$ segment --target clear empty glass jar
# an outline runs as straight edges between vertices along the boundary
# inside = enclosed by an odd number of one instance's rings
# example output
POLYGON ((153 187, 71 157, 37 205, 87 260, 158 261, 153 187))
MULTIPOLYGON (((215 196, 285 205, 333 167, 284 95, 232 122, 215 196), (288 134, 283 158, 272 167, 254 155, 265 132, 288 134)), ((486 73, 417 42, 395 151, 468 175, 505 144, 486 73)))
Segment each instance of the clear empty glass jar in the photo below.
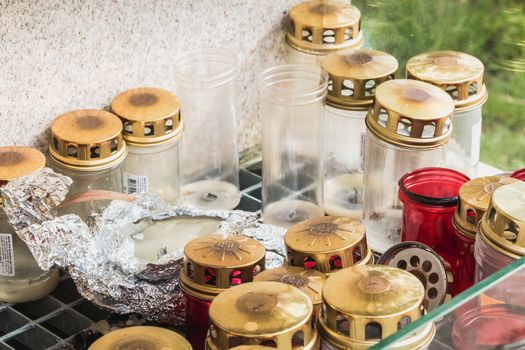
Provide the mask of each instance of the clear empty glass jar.
MULTIPOLYGON (((48 271, 43 271, 38 265, 28 247, 18 236, 9 223, 7 216, 2 208, 2 198, 0 198, 0 301, 18 303, 31 301, 39 299, 50 293, 57 286, 59 278, 57 269, 53 268, 48 271)), ((26 147, 6 146, 0 148, 0 193, 2 186, 19 177, 28 175, 44 167, 46 162, 45 157, 40 151, 26 147)))
POLYGON ((123 137, 128 147, 128 154, 122 166, 122 185, 124 193, 132 195, 137 195, 148 192, 160 195, 165 200, 169 202, 177 202, 180 198, 180 189, 181 185, 179 159, 179 144, 183 129, 183 125, 179 109, 180 105, 176 96, 165 90, 157 88, 135 88, 121 93, 112 100, 111 107, 112 111, 124 121, 123 137))
POLYGON ((472 177, 477 176, 480 154, 480 142, 482 127, 482 107, 488 96, 483 80, 484 66, 480 60, 470 55, 461 52, 449 51, 438 51, 421 54, 412 58, 407 62, 407 78, 416 79, 430 83, 439 87, 448 93, 454 99, 455 107, 452 137, 447 146, 447 154, 446 163, 447 167, 454 168, 472 177))
POLYGON ((361 29, 361 12, 347 1, 329 0, 313 0, 303 2, 293 7, 290 11, 290 20, 288 32, 286 38, 288 55, 287 63, 294 64, 308 64, 319 66, 326 55, 331 52, 348 49, 356 49, 361 47, 364 41, 361 29))
POLYGON ((327 72, 329 76, 326 115, 324 193, 323 207, 327 214, 358 218, 362 218, 363 192, 363 176, 365 156, 366 132, 365 118, 368 110, 373 103, 375 90, 378 85, 387 80, 394 78, 398 65, 397 60, 392 56, 383 52, 365 49, 353 50, 329 54, 321 65, 327 72))
POLYGON ((121 165, 127 154, 127 148, 122 136, 122 122, 118 117, 111 113, 101 110, 76 110, 58 116, 51 125, 51 141, 49 147, 49 166, 56 171, 72 178, 73 182, 65 201, 59 206, 58 214, 74 213, 85 219, 94 212, 100 211, 106 207, 110 200, 127 198, 122 194, 122 186, 121 165))
MULTIPOLYGON (((317 327, 322 340, 322 349, 368 349, 409 324, 416 321, 424 314, 423 301, 425 290, 423 285, 418 278, 406 271, 393 267, 378 265, 361 265, 344 269, 332 275, 326 280, 322 292, 324 303, 321 313, 317 321, 317 327)), ((433 322, 429 322, 423 327, 397 343, 391 349, 425 349, 432 340, 436 330, 433 322)))
POLYGON ((236 54, 230 50, 214 48, 215 49, 199 49, 188 51, 177 58, 175 65, 175 77, 177 85, 177 94, 181 101, 181 113, 184 118, 186 129, 181 145, 181 162, 183 183, 182 194, 184 201, 203 209, 234 209, 240 200, 238 173, 238 153, 236 139, 236 65, 236 54))
POLYGON ((282 65, 267 70, 261 74, 261 112, 263 123, 263 184, 262 193, 263 215, 265 222, 285 227, 310 218, 324 215, 322 204, 325 100, 328 76, 320 67, 304 65, 282 65))
POLYGON ((418 168, 444 166, 445 152, 444 146, 451 137, 451 121, 454 105, 450 96, 442 90, 430 84, 413 80, 398 79, 384 82, 376 90, 374 106, 370 109, 366 117, 367 137, 364 184, 364 222, 367 229, 367 239, 372 250, 382 253, 400 240, 402 217, 402 208, 397 196, 399 179, 407 172, 418 168))

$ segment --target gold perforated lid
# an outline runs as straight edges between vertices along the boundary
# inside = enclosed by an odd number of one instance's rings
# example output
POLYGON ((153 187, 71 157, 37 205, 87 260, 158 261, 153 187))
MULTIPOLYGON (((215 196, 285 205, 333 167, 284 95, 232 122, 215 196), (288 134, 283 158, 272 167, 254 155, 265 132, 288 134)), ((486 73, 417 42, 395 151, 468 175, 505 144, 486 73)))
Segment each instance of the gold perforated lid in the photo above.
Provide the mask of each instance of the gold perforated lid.
POLYGON ((326 279, 325 275, 318 271, 306 269, 300 267, 288 266, 285 266, 266 270, 255 276, 254 281, 271 281, 285 283, 296 287, 300 289, 308 295, 314 305, 322 303, 322 295, 321 297, 322 288, 326 279))
POLYGON ((471 237, 475 236, 478 224, 482 217, 488 209, 492 194, 495 190, 504 185, 519 182, 521 181, 505 176, 488 176, 474 179, 469 181, 462 185, 459 191, 459 202, 454 217, 454 223, 461 233, 471 237))
POLYGON ((265 346, 257 345, 240 345, 242 346, 237 346, 233 348, 230 349, 232 350, 267 350, 276 349, 274 348, 265 346))
POLYGON ((483 217, 480 224, 481 228, 489 239, 501 248, 503 253, 508 252, 514 255, 525 256, 525 182, 519 182, 498 187, 494 192, 487 212, 483 217))
POLYGON ((46 162, 45 156, 40 152, 38 150, 27 147, 19 146, 4 146, 0 148, 0 185, 4 182, 10 181, 22 176, 25 176, 43 168, 46 162))
POLYGON ((184 337, 173 331, 159 327, 145 326, 136 326, 121 329, 108 333, 94 342, 89 348, 89 350, 124 350, 128 349, 161 350, 191 350, 192 348, 188 341, 184 337))
POLYGON ((428 83, 415 80, 396 79, 387 81, 378 86, 375 95, 375 103, 366 116, 366 124, 368 129, 381 140, 401 147, 414 148, 432 148, 440 146, 448 142, 452 133, 451 119, 454 111, 454 104, 452 98, 444 91, 428 83))
POLYGON ((358 109, 356 110, 368 109, 373 103, 376 87, 383 82, 390 79, 394 79, 398 67, 398 63, 395 57, 383 52, 369 49, 360 49, 333 53, 329 54, 322 62, 322 66, 327 72, 329 76, 329 82, 327 100, 327 104, 338 108, 347 109, 358 109))
POLYGON ((330 273, 342 268, 358 264, 367 264, 372 258, 372 254, 366 243, 364 224, 359 220, 345 217, 331 216, 323 216, 300 222, 291 227, 285 234, 285 240, 288 256, 289 265, 316 269, 324 273, 330 273))
POLYGON ((344 1, 328 0, 314 0, 301 3, 293 7, 290 12, 290 26, 286 38, 288 43, 294 48, 301 51, 314 54, 326 54, 330 52, 344 49, 359 48, 363 45, 363 35, 360 28, 361 18, 361 13, 357 8, 344 1))
POLYGON ((213 324, 230 334, 245 336, 272 336, 288 332, 308 322, 311 316, 313 307, 309 297, 304 292, 290 285, 276 282, 253 282, 240 285, 225 291, 216 297, 213 301, 210 308, 210 318, 213 324))
POLYGON ((231 235, 213 234, 192 239, 184 248, 185 262, 180 277, 181 286, 186 292, 204 299, 211 299, 224 290, 236 284, 251 282, 255 274, 263 270, 265 266, 265 248, 261 243, 254 239, 239 235, 231 235))
POLYGON ((158 88, 143 87, 128 90, 121 93, 114 98, 111 104, 111 108, 114 113, 122 119, 124 126, 123 133, 124 139, 130 144, 137 145, 155 145, 175 140, 182 134, 183 126, 180 116, 180 104, 178 98, 166 90, 158 88))
POLYGON ((49 147, 49 153, 52 159, 62 166, 76 170, 87 171, 106 169, 117 165, 123 161, 127 153, 127 149, 122 137, 122 123, 118 117, 111 113, 101 110, 76 110, 58 116, 51 125, 51 141, 49 147))
POLYGON ((483 82, 484 66, 482 62, 475 57, 462 52, 450 51, 435 51, 421 54, 411 58, 407 63, 406 67, 407 71, 407 78, 421 80, 435 85, 444 90, 455 100, 456 111, 467 110, 478 106, 486 101, 488 96, 486 88, 483 82))

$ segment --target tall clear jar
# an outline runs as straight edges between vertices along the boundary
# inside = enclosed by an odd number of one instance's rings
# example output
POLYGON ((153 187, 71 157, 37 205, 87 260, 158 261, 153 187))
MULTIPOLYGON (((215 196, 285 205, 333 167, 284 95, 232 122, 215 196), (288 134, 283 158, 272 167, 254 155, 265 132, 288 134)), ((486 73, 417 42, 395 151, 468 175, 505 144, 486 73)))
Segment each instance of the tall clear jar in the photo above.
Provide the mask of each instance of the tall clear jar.
POLYGON ((349 49, 356 49, 362 47, 364 40, 361 28, 361 12, 347 1, 337 0, 313 0, 303 2, 293 7, 290 11, 290 21, 286 37, 287 47, 287 64, 307 64, 320 66, 323 59, 331 52, 349 49))
POLYGON ((478 172, 480 153, 480 143, 482 127, 482 106, 486 101, 488 96, 483 77, 484 73, 484 65, 479 59, 465 53, 452 51, 437 51, 424 53, 411 58, 407 63, 407 78, 424 81, 439 87, 445 91, 453 98, 455 106, 452 137, 447 146, 446 166, 460 171, 471 177, 476 177, 478 172))
POLYGON ((365 227, 367 227, 367 239, 372 250, 382 253, 395 244, 400 242, 402 219, 402 207, 397 195, 398 191, 398 181, 405 173, 418 168, 443 166, 445 159, 445 146, 451 136, 452 129, 451 122, 454 105, 452 98, 445 92, 430 84, 413 80, 399 79, 384 82, 376 88, 375 103, 366 116, 367 136, 364 184, 364 208, 363 212, 365 227))
POLYGON ((185 202, 202 209, 234 209, 240 201, 238 173, 238 152, 236 138, 236 69, 237 65, 235 52, 225 49, 212 48, 214 49, 198 49, 187 52, 178 57, 175 64, 175 74, 178 95, 181 101, 181 110, 186 126, 185 136, 181 143, 181 161, 183 185, 182 196, 185 202))
POLYGON ((124 193, 132 195, 137 195, 148 192, 158 195, 168 202, 176 202, 180 200, 180 190, 181 186, 179 158, 179 145, 183 130, 183 123, 180 117, 180 104, 177 97, 164 89, 145 87, 125 91, 115 97, 111 104, 112 111, 123 120, 123 136, 128 148, 128 154, 122 166, 122 185, 124 193))
POLYGON ((387 80, 394 78, 398 65, 397 60, 392 56, 384 52, 366 49, 359 49, 329 54, 321 65, 327 72, 329 77, 326 113, 326 134, 324 193, 323 208, 328 215, 344 216, 358 219, 362 218, 364 157, 366 138, 366 129, 365 118, 368 110, 373 103, 376 86, 387 80))
POLYGON ((263 182, 262 195, 263 217, 266 222, 287 228, 298 222, 325 214, 322 208, 323 182, 323 170, 325 97, 327 92, 328 76, 321 68, 307 65, 283 65, 271 68, 262 73, 260 80, 261 88, 261 111, 263 123, 263 182))
MULTIPOLYGON (((18 236, 9 223, 7 216, 2 208, 2 200, 0 196, 0 243, 2 247, 0 251, 0 301, 18 303, 27 302, 39 299, 45 296, 55 289, 59 280, 58 269, 54 268, 44 272, 38 265, 28 247, 18 236)), ((27 147, 9 146, 0 147, 0 194, 2 186, 19 177, 28 175, 44 167, 46 162, 45 157, 41 152, 27 147)))
POLYGON ((92 213, 102 211, 112 199, 129 199, 122 194, 122 184, 121 165, 127 154, 127 148, 122 136, 122 122, 118 117, 111 113, 101 110, 77 110, 60 115, 51 124, 51 140, 48 150, 49 154, 48 165, 57 172, 72 178, 73 183, 65 200, 58 209, 58 214, 77 214, 83 219, 87 219, 92 213))

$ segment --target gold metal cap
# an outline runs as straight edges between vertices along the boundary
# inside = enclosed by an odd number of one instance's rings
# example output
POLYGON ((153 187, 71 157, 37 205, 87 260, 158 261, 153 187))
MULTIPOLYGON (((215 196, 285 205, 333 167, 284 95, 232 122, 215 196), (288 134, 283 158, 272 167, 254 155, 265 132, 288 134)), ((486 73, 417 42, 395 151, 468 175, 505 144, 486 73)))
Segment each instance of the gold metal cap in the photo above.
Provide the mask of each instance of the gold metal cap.
POLYGON ((4 182, 10 181, 22 176, 25 176, 43 168, 46 162, 45 156, 40 152, 38 150, 27 147, 19 146, 4 146, 0 148, 0 185, 4 182))
POLYGON ((386 81, 377 87, 375 97, 375 103, 368 113, 365 120, 369 130, 383 141, 402 147, 417 148, 435 148, 448 142, 452 133, 451 119, 454 111, 454 104, 452 98, 444 91, 430 84, 414 80, 400 79, 386 81))
POLYGON ((387 80, 394 79, 398 66, 396 58, 386 53, 379 51, 367 49, 359 49, 357 50, 344 51, 329 54, 322 62, 322 66, 327 72, 329 76, 329 81, 327 99, 327 104, 334 107, 344 109, 355 109, 360 110, 367 109, 373 104, 375 91, 377 86, 387 80))
MULTIPOLYGON (((425 291, 420 281, 413 275, 403 270, 392 267, 376 265, 363 265, 349 268, 339 271, 328 278, 323 289, 324 306, 322 315, 318 319, 321 336, 330 342, 344 348, 359 349, 365 349, 396 332, 401 328, 418 319, 424 312, 422 305, 425 291)), ((393 348, 420 349, 423 344, 428 344, 435 332, 434 325, 430 324, 419 333, 393 348)))
POLYGON ((283 266, 281 267, 275 268, 264 271, 255 276, 254 281, 271 281, 285 283, 296 287, 300 289, 308 295, 315 307, 322 303, 322 288, 327 277, 322 273, 318 271, 309 269, 305 269, 301 267, 287 266, 283 266))
POLYGON ((123 136, 127 143, 135 146, 156 144, 170 142, 176 139, 182 134, 183 124, 180 115, 180 104, 178 98, 165 89, 146 87, 141 87, 125 91, 116 96, 111 103, 111 110, 122 119, 124 125, 123 132, 123 136))
POLYGON ((313 308, 309 297, 299 289, 287 284, 275 282, 253 282, 243 284, 227 290, 220 294, 213 300, 209 311, 211 323, 207 344, 210 349, 227 349, 233 345, 267 345, 271 343, 272 347, 285 350, 291 350, 293 345, 299 346, 293 349, 317 349, 318 340, 316 332, 311 321, 313 308), (301 344, 294 344, 297 340, 301 344))
POLYGON ((251 282, 256 274, 265 269, 265 247, 256 240, 240 235, 230 235, 212 234, 191 240, 184 248, 184 266, 180 276, 180 284, 182 289, 189 294, 205 299, 210 300, 226 289, 241 283, 251 282))
POLYGON ((488 210, 481 220, 480 227, 489 239, 502 249, 502 252, 508 255, 521 256, 525 256, 525 182, 520 182, 515 183, 502 186, 494 191, 488 210))
POLYGON ((191 350, 192 348, 188 341, 184 337, 173 331, 164 328, 148 326, 136 326, 119 329, 111 332, 98 339, 90 346, 88 350, 119 350, 130 349, 165 350, 191 350))
POLYGON ((119 118, 113 114, 102 110, 78 110, 59 115, 51 124, 51 141, 49 147, 49 153, 52 159, 62 166, 77 170, 90 171, 110 168, 122 162, 127 154, 127 148, 122 137, 122 124, 119 118))
POLYGON ((359 220, 344 217, 330 216, 324 216, 303 221, 291 227, 285 234, 285 242, 287 250, 288 261, 289 265, 313 269, 326 273, 331 273, 343 268, 355 265, 368 264, 372 258, 371 250, 367 247, 364 224, 359 220))
POLYGON ((407 71, 407 78, 420 80, 433 84, 446 91, 453 99, 455 103, 456 111, 461 111, 470 109, 478 106, 486 101, 488 97, 487 91, 483 82, 484 66, 482 62, 475 57, 462 52, 450 51, 435 51, 421 54, 411 58, 407 63, 406 67, 407 71))
POLYGON ((352 49, 360 48, 363 44, 363 35, 360 27, 361 23, 361 13, 357 8, 343 1, 331 0, 313 0, 301 3, 293 7, 290 12, 290 17, 291 23, 287 34, 286 39, 290 46, 300 51, 315 54, 325 54, 335 51, 345 49, 352 49))
POLYGON ((500 187, 507 184, 515 183, 521 181, 507 176, 488 176, 474 179, 469 181, 462 185, 459 191, 459 196, 458 205, 454 217, 454 223, 459 232, 468 237, 474 238, 476 234, 478 224, 482 217, 487 211, 493 192, 500 187))
POLYGON ((232 350, 271 350, 276 348, 266 346, 254 345, 240 345, 242 346, 237 346, 233 348, 230 349, 232 350))

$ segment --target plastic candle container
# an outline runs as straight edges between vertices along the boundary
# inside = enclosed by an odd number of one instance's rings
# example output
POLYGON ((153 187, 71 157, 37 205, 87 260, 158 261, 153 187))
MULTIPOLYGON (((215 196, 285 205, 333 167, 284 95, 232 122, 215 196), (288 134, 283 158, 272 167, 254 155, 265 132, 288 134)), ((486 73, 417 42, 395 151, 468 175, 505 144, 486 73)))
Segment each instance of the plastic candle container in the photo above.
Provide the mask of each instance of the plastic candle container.
POLYGON ((289 227, 298 222, 325 214, 322 208, 323 183, 324 119, 328 75, 321 68, 304 65, 282 65, 267 70, 261 74, 261 112, 263 123, 263 183, 262 194, 263 216, 265 222, 284 227, 289 227))
POLYGON ((181 102, 181 112, 185 125, 185 134, 181 144, 181 162, 183 183, 182 196, 184 201, 201 209, 233 209, 239 204, 240 198, 238 172, 238 152, 236 138, 236 74, 237 62, 235 53, 225 49, 197 49, 186 52, 177 58, 175 64, 175 76, 177 87, 177 94, 181 102))
POLYGON ((488 95, 483 79, 484 65, 479 59, 465 53, 452 51, 428 52, 411 58, 407 63, 407 78, 419 80, 434 84, 448 93, 454 99, 455 107, 452 137, 447 147, 447 154, 446 165, 473 177, 477 176, 480 153, 480 142, 482 127, 482 105, 486 102, 488 95))
MULTIPOLYGON (((47 272, 40 269, 28 247, 17 235, 9 223, 7 216, 2 208, 2 198, 0 198, 0 301, 18 303, 27 302, 39 299, 45 296, 55 289, 59 280, 58 269, 53 268, 47 272)), ((19 177, 28 175, 44 167, 46 161, 45 157, 41 152, 27 147, 9 146, 0 147, 0 193, 2 186, 19 177)))
POLYGON ((372 106, 376 87, 383 82, 394 78, 398 65, 397 60, 392 56, 383 52, 365 49, 360 49, 329 54, 321 65, 328 73, 329 77, 326 113, 326 134, 324 194, 324 210, 329 215, 338 215, 360 219, 362 215, 363 196, 363 175, 365 158, 366 130, 365 119, 368 109, 372 106))
POLYGON ((51 124, 51 141, 49 147, 49 166, 56 171, 72 178, 73 182, 62 208, 58 210, 59 214, 74 213, 85 219, 94 212, 104 209, 111 199, 123 198, 117 194, 122 191, 121 165, 127 154, 127 148, 122 136, 122 122, 118 117, 111 113, 101 110, 77 110, 60 115, 51 124))
POLYGON ((442 90, 430 84, 413 80, 387 80, 376 89, 374 106, 370 109, 365 120, 367 127, 367 139, 364 184, 364 222, 367 229, 367 239, 371 249, 381 253, 401 240, 402 208, 397 196, 399 179, 408 171, 424 167, 444 166, 445 157, 445 146, 451 136, 451 122, 454 105, 452 98, 442 90))
POLYGON ((290 9, 290 22, 286 37, 288 56, 287 62, 291 64, 307 64, 319 66, 324 57, 330 52, 360 48, 364 41, 360 26, 361 22, 361 12, 346 1, 322 0, 304 1, 290 9))
POLYGON ((183 124, 180 117, 179 104, 178 98, 166 90, 155 88, 136 88, 123 92, 114 98, 111 104, 111 110, 124 121, 123 135, 128 147, 128 154, 122 166, 122 185, 124 193, 132 195, 138 195, 147 192, 157 194, 169 202, 175 202, 180 200, 180 189, 181 185, 179 161, 179 145, 183 129, 183 124))

